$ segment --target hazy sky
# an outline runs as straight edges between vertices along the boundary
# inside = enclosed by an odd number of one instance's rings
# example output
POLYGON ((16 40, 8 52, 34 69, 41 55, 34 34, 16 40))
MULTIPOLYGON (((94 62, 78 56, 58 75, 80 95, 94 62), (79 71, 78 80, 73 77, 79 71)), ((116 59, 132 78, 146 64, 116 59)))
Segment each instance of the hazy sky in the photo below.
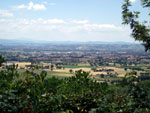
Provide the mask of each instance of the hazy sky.
MULTIPOLYGON (((31 0, 0 0, 0 39, 30 39, 56 41, 107 41, 111 42, 118 41, 134 42, 130 36, 130 32, 129 26, 122 25, 121 14, 121 5, 123 4, 123 0, 31 0)), ((138 0, 131 0, 136 9, 140 9, 138 0)))

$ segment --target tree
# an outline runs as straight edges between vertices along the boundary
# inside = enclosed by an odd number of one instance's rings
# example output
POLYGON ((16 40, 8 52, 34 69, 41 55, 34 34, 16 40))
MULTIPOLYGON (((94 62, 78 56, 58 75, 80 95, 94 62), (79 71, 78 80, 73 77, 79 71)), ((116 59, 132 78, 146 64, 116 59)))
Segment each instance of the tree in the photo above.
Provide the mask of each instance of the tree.
POLYGON ((53 63, 52 65, 51 63, 51 71, 53 71, 54 67, 53 63))
POLYGON ((5 60, 0 54, 0 67, 3 65, 1 64, 5 62, 5 60))
MULTIPOLYGON (((122 11, 123 9, 122 14, 123 24, 129 24, 132 31, 132 32, 131 36, 136 40, 140 41, 142 44, 143 45, 144 45, 146 51, 150 50, 150 26, 148 24, 150 21, 145 21, 141 22, 137 19, 139 19, 139 16, 140 12, 136 11, 130 11, 129 7, 133 6, 132 5, 130 1, 131 0, 124 0, 125 2, 122 6, 122 11)), ((150 0, 141 0, 141 4, 143 8, 150 8, 150 0)))
POLYGON ((127 71, 127 68, 124 68, 125 71, 127 71))
POLYGON ((73 73, 73 70, 71 69, 68 71, 71 73, 73 73))

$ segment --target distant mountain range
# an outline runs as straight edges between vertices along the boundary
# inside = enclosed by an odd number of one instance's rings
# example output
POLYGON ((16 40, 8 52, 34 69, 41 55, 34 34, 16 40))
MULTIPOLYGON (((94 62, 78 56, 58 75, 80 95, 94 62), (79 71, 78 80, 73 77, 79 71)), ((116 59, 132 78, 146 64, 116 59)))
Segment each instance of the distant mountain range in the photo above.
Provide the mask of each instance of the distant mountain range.
POLYGON ((43 41, 39 40, 20 40, 6 39, 0 39, 0 44, 4 45, 8 44, 12 45, 10 44, 33 44, 31 43, 38 44, 56 44, 56 45, 60 44, 64 45, 63 44, 67 45, 66 44, 68 45, 73 44, 114 44, 125 45, 136 44, 140 44, 138 43, 124 42, 109 42, 95 41, 82 42, 72 41, 45 41, 41 40, 43 41))

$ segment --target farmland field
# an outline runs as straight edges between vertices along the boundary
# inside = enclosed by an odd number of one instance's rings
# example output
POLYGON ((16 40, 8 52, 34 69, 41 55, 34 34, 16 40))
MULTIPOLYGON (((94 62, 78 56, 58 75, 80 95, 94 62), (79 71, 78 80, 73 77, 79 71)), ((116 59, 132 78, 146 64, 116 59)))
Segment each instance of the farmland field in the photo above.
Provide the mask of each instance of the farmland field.
MULTIPOLYGON (((112 69, 114 70, 114 72, 118 73, 117 79, 115 76, 115 78, 111 77, 107 77, 103 78, 99 77, 100 74, 105 74, 106 76, 107 72, 103 71, 104 72, 93 72, 95 71, 91 70, 91 67, 75 66, 77 67, 69 65, 66 67, 64 68, 66 69, 55 69, 52 71, 49 69, 35 69, 34 72, 39 74, 40 72, 44 70, 45 71, 47 72, 47 78, 54 77, 60 78, 64 78, 74 76, 76 71, 82 70, 86 72, 89 72, 91 76, 91 78, 95 79, 96 80, 117 80, 121 77, 125 77, 123 76, 128 72, 130 71, 124 71, 124 69, 123 68, 109 67, 102 67, 100 68, 100 67, 96 69, 112 69), (72 73, 70 73, 70 70, 72 70, 72 73)), ((21 75, 22 74, 27 70, 25 69, 18 69, 18 71, 21 75)), ((31 69, 30 71, 32 71, 31 69)))
MULTIPOLYGON (((123 77, 127 74, 125 73, 128 73, 132 71, 132 68, 140 68, 146 70, 148 73, 150 70, 149 68, 148 70, 149 65, 148 64, 146 65, 140 64, 136 66, 119 66, 121 67, 115 66, 100 66, 94 67, 96 66, 91 66, 87 63, 78 63, 80 64, 72 65, 60 65, 64 68, 60 69, 58 69, 54 68, 53 70, 47 69, 34 69, 34 72, 39 74, 43 70, 47 72, 47 78, 54 77, 60 78, 64 78, 74 76, 76 71, 83 70, 81 71, 89 72, 91 76, 91 78, 95 79, 96 80, 117 80, 121 78, 119 77, 123 77), (111 77, 107 76, 108 73, 111 73, 117 75, 117 77, 111 77), (98 75, 101 75, 102 74, 107 75, 104 78, 102 78, 98 75), (95 71, 91 69, 94 68, 98 70, 102 70, 104 71, 95 71), (108 72, 104 70, 109 70, 110 69, 114 70, 112 72, 108 72), (125 72, 125 68, 129 68, 126 70, 125 72), (69 71, 72 70, 72 72, 69 71)), ((29 62, 16 62, 15 65, 18 65, 18 71, 21 75, 27 70, 33 71, 30 69, 20 69, 26 66, 24 65, 31 65, 31 63, 29 62)), ((137 75, 141 75, 139 74, 143 71, 138 70, 140 71, 137 71, 137 75)), ((7 65, 11 65, 13 63, 7 63, 7 65)))

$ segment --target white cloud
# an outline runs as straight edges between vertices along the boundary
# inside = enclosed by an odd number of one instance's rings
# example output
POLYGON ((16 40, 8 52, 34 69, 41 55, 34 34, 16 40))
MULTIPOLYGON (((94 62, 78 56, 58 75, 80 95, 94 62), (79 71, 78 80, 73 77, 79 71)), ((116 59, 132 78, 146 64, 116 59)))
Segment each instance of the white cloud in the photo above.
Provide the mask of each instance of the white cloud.
POLYGON ((78 20, 73 20, 72 23, 77 24, 86 24, 90 21, 87 20, 83 20, 77 21, 78 20))
POLYGON ((82 25, 72 26, 69 28, 62 29, 64 28, 61 29, 65 32, 76 32, 80 31, 89 32, 96 32, 111 31, 122 31, 126 30, 122 28, 123 27, 112 25, 114 24, 84 24, 82 25))
MULTIPOLYGON (((75 23, 71 22, 75 20, 66 21, 68 20, 56 19, 46 19, 41 18, 37 19, 12 19, 8 21, 7 20, 9 19, 1 19, 0 22, 0 38, 7 37, 7 38, 11 37, 15 38, 22 37, 30 37, 31 39, 35 39, 40 40, 38 39, 45 40, 63 40, 82 41, 88 41, 92 40, 111 41, 111 37, 113 41, 114 40, 121 39, 121 37, 123 37, 122 40, 130 40, 130 38, 125 38, 128 37, 129 37, 129 30, 112 24, 93 24, 85 22, 85 24, 73 24, 75 23)), ((82 21, 84 20, 80 20, 78 21, 82 21)))
POLYGON ((0 10, 0 17, 12 17, 13 15, 13 13, 8 12, 10 11, 4 10, 0 10))
POLYGON ((63 20, 59 19, 48 19, 47 22, 49 23, 56 24, 60 24, 67 23, 63 20))
POLYGON ((31 2, 27 5, 23 5, 25 4, 14 6, 12 8, 17 10, 21 9, 34 10, 34 11, 41 10, 46 10, 46 8, 44 4, 35 4, 32 2, 31 2))
POLYGON ((137 1, 135 0, 128 0, 133 3, 137 1))
POLYGON ((45 5, 41 4, 35 4, 32 2, 30 2, 27 8, 29 10, 46 10, 46 9, 45 5))
POLYGON ((21 26, 26 25, 30 26, 28 27, 35 26, 41 26, 41 29, 43 29, 42 27, 50 28, 52 25, 54 29, 54 25, 56 29, 63 32, 76 32, 82 30, 89 32, 94 31, 120 31, 125 30, 122 27, 113 25, 114 24, 92 24, 88 23, 88 20, 84 21, 83 20, 79 21, 73 21, 75 20, 70 21, 66 21, 61 19, 46 19, 41 18, 37 19, 17 19, 15 23, 21 25, 21 26))
POLYGON ((108 30, 118 30, 116 31, 120 30, 118 31, 122 30, 122 28, 114 25, 112 24, 85 24, 83 27, 84 29, 89 31, 96 30, 103 30, 101 31, 108 30))
POLYGON ((15 9, 23 9, 27 8, 23 3, 22 5, 14 6, 15 9))
POLYGON ((63 24, 67 23, 63 20, 59 19, 45 19, 39 18, 37 19, 30 19, 32 20, 26 19, 17 19, 17 21, 21 24, 32 25, 36 24, 37 25, 45 25, 49 26, 51 24, 55 24, 57 25, 60 24, 58 25, 63 24))

